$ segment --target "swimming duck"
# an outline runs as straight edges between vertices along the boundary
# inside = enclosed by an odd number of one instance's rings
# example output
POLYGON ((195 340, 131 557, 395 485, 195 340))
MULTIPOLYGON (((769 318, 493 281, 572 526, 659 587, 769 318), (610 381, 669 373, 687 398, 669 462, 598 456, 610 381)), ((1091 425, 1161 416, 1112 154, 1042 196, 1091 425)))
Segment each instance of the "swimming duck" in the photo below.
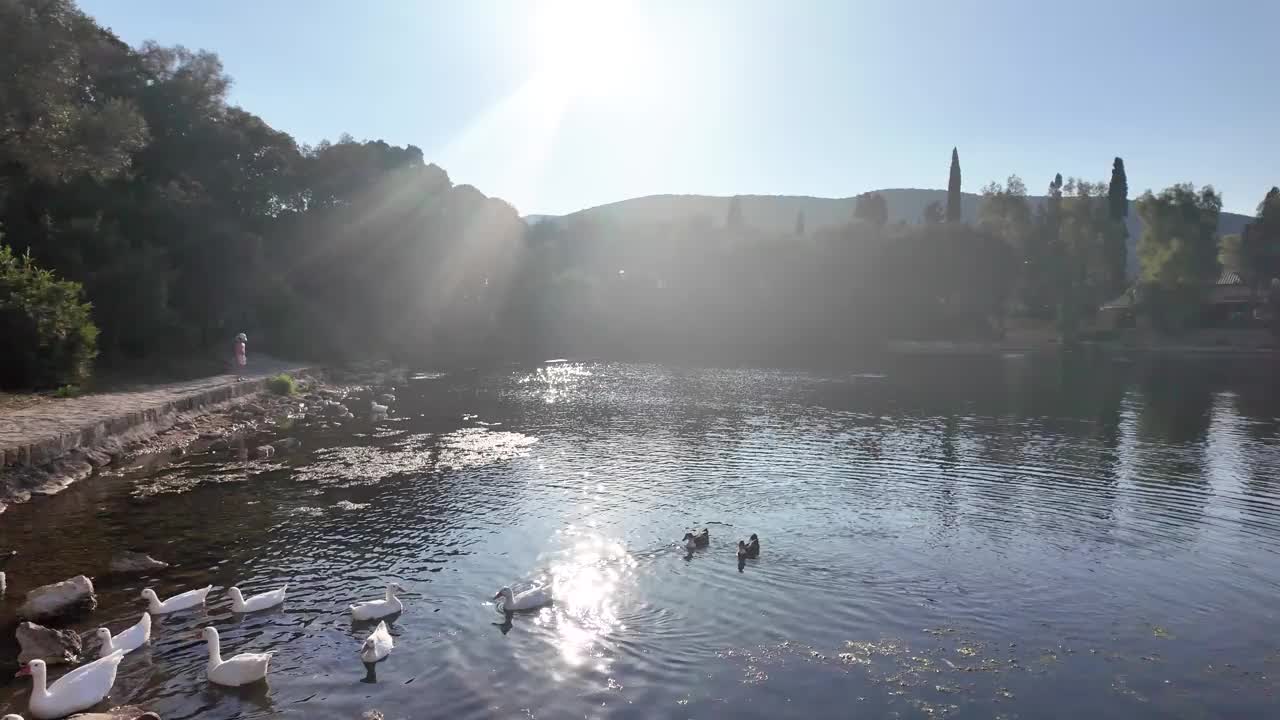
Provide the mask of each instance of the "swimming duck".
POLYGON ((285 596, 288 584, 276 590, 263 593, 245 599, 237 587, 228 588, 228 593, 232 600, 232 611, 236 613, 246 613, 255 612, 271 608, 281 604, 285 601, 285 596))
POLYGON ((396 597, 396 593, 403 593, 404 589, 396 583, 386 585, 386 593, 384 599, 362 602, 351 605, 349 609, 354 620, 371 620, 378 619, 402 612, 403 608, 402 602, 396 597))
POLYGON ((757 536, 754 532, 750 537, 750 541, 746 546, 746 558, 758 558, 760 553, 760 544, 757 536))
POLYGON ((386 415, 389 409, 387 405, 379 404, 376 401, 370 400, 370 407, 371 415, 386 415))
POLYGON ((104 657, 82 666, 62 676, 50 686, 46 687, 46 666, 44 660, 34 659, 19 671, 19 675, 30 674, 34 681, 28 706, 32 715, 39 720, 53 720, 90 708, 107 697, 115 681, 118 667, 125 654, 123 651, 116 651, 104 657))
POLYGON ((114 636, 111 634, 110 630, 104 627, 98 628, 96 633, 101 643, 100 657, 105 657, 116 651, 127 653, 131 652, 146 644, 150 640, 152 622, 150 613, 144 611, 138 623, 114 636))
POLYGON ((187 591, 169 598, 161 602, 152 588, 144 589, 141 594, 142 598, 148 601, 150 613, 154 615, 170 613, 191 608, 203 604, 212 587, 210 585, 203 588, 187 591))
POLYGON ((209 681, 219 685, 230 686, 240 686, 266 679, 271 653, 242 653, 225 660, 221 659, 219 634, 214 627, 205 627, 201 633, 208 646, 207 674, 209 681))
POLYGON ((687 532, 684 539, 686 549, 691 551, 700 547, 705 547, 709 545, 709 529, 704 528, 700 533, 687 532))
POLYGON ((739 539, 737 550, 737 556, 739 560, 747 559, 748 555, 748 550, 747 546, 745 542, 739 539))
POLYGON ((501 611, 510 612, 535 609, 550 604, 553 600, 550 588, 543 586, 539 586, 514 594, 509 587, 502 587, 493 597, 494 601, 501 600, 497 606, 501 611))
POLYGON ((361 659, 366 663, 376 663, 386 658, 394 647, 394 643, 385 621, 380 621, 375 629, 364 642, 359 652, 361 659))

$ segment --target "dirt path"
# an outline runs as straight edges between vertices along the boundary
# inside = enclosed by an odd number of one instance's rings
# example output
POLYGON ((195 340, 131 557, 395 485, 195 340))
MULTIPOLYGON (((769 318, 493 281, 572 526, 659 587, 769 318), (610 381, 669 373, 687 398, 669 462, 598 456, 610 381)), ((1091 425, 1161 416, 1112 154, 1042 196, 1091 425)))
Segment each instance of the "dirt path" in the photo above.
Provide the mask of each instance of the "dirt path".
POLYGON ((244 382, 238 382, 233 375, 220 375, 182 382, 144 387, 135 390, 94 394, 74 398, 54 399, 24 407, 0 409, 0 466, 33 465, 54 460, 63 453, 141 423, 184 404, 191 404, 213 393, 239 396, 261 390, 264 379, 281 372, 299 372, 307 368, 303 365, 259 357, 250 362, 244 382))

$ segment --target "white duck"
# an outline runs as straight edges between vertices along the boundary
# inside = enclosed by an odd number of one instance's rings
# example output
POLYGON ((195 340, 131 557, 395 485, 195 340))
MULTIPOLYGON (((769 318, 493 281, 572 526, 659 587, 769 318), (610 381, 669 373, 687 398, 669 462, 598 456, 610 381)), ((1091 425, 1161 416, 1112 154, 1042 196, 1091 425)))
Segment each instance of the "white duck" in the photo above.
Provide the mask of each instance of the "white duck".
POLYGON ((126 653, 117 651, 107 656, 82 666, 62 676, 50 686, 46 688, 46 666, 43 660, 32 660, 20 674, 30 674, 34 680, 28 707, 32 715, 39 720, 54 720, 90 708, 107 697, 114 683, 118 667, 126 653))
POLYGON ((354 620, 373 620, 399 613, 403 611, 403 603, 396 597, 396 593, 401 593, 405 590, 395 582, 387 585, 385 599, 361 602, 351 605, 349 609, 354 620))
POLYGON ((386 415, 389 409, 387 405, 379 404, 375 401, 371 399, 370 404, 370 409, 371 415, 386 415))
POLYGON ((550 604, 553 600, 550 588, 545 586, 538 586, 514 595, 510 587, 503 587, 493 596, 493 600, 500 600, 497 606, 500 611, 509 612, 528 610, 538 608, 550 604))
POLYGON ((100 657, 105 657, 116 651, 127 653, 137 649, 149 641, 151 633, 151 617, 149 613, 144 611, 138 623, 114 636, 106 627, 98 628, 96 633, 101 642, 100 657))
POLYGON ((202 632, 208 647, 208 658, 207 671, 208 679, 215 684, 227 686, 240 686, 266 679, 271 653, 241 653, 223 661, 220 652, 220 639, 217 630, 212 627, 205 627, 202 632))
POLYGON ((242 595, 240 590, 236 587, 229 588, 228 593, 232 600, 232 611, 236 613, 247 613, 261 611, 284 603, 288 584, 276 590, 259 594, 246 599, 242 595))
POLYGON ((364 642, 359 653, 362 660, 366 663, 376 663, 386 658, 394 647, 394 643, 385 621, 380 621, 375 629, 364 642))
POLYGON ((150 614, 165 614, 187 609, 203 604, 212 587, 210 585, 203 588, 188 591, 168 598, 162 602, 158 598, 154 590, 148 588, 141 591, 142 598, 148 600, 150 614))

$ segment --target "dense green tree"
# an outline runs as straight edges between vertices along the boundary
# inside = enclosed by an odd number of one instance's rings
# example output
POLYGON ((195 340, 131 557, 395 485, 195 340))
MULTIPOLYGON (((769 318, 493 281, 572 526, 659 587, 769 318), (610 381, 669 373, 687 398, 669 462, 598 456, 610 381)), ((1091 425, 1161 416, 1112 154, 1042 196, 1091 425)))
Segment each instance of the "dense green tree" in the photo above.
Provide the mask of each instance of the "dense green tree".
POLYGON ((884 197, 878 193, 871 192, 860 195, 856 198, 854 215, 855 219, 868 223, 878 231, 884 227, 888 220, 888 212, 887 203, 884 197))
POLYGON ((82 176, 110 178, 130 166, 131 154, 145 144, 148 128, 129 97, 123 97, 111 83, 112 66, 128 54, 127 48, 101 29, 69 0, 5 0, 0 3, 0 121, 0 201, 15 182, 59 182, 82 176))
POLYGON ((1220 272, 1216 235, 1222 200, 1210 185, 1198 191, 1190 183, 1168 187, 1157 196, 1149 191, 1137 200, 1137 209, 1145 227, 1138 247, 1143 294, 1148 311, 1160 327, 1172 330, 1182 329, 1192 324, 1205 288, 1214 281, 1220 272))
POLYGON ((1280 187, 1272 187, 1258 206, 1256 219, 1245 227, 1241 240, 1241 274, 1247 283, 1259 290, 1269 287, 1273 279, 1280 278, 1280 187))
POLYGON ((957 223, 962 221, 961 172, 957 148, 953 148, 950 167, 947 194, 946 219, 948 223, 957 223))

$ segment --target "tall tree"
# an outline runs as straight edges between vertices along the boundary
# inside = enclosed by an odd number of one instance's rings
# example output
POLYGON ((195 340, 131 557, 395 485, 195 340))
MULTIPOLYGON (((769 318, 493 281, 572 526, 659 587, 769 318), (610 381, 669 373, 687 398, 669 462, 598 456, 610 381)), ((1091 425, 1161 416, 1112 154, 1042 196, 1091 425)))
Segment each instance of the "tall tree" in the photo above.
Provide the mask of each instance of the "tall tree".
POLYGON ((879 232, 888 223, 888 211, 886 199, 880 193, 870 192, 857 196, 855 203, 854 217, 869 224, 879 232))
POLYGON ((99 28, 69 0, 6 0, 0 3, 0 50, 4 71, 0 73, 0 202, 18 174, 38 181, 58 182, 84 175, 97 179, 109 178, 130 166, 131 154, 146 143, 147 127, 132 101, 116 93, 107 76, 115 63, 126 64, 127 49, 99 28))
POLYGON ((803 211, 798 211, 796 216, 794 230, 794 235, 799 236, 805 236, 805 217, 803 211))
POLYGON ((946 219, 948 223, 959 223, 962 219, 961 190, 961 172, 957 148, 953 148, 950 169, 947 196, 946 219))
POLYGON ((734 195, 730 202, 726 218, 726 226, 729 230, 738 231, 742 230, 744 226, 744 222, 740 198, 734 195))
POLYGON ((1138 250, 1145 301, 1157 325, 1166 329, 1182 329, 1192 321, 1205 289, 1219 275, 1217 232, 1222 200, 1210 185, 1198 191, 1190 183, 1168 187, 1158 195, 1147 192, 1136 203, 1144 228, 1138 250))
POLYGON ((1128 185, 1123 159, 1117 156, 1113 163, 1111 179, 1107 189, 1108 217, 1110 221, 1104 232, 1104 261, 1106 269, 1106 280, 1103 289, 1108 297, 1113 297, 1123 291, 1127 285, 1128 275, 1128 232, 1125 220, 1128 214, 1128 185))
POLYGON ((1113 162, 1111 180, 1108 186, 1108 205, 1110 219, 1117 221, 1123 221, 1128 215, 1128 184, 1123 158, 1116 157, 1113 162))
POLYGON ((1270 285, 1272 279, 1280 278, 1280 187, 1272 187, 1258 206, 1256 219, 1245 226, 1241 242, 1241 263, 1242 279, 1256 289, 1261 289, 1270 285))

